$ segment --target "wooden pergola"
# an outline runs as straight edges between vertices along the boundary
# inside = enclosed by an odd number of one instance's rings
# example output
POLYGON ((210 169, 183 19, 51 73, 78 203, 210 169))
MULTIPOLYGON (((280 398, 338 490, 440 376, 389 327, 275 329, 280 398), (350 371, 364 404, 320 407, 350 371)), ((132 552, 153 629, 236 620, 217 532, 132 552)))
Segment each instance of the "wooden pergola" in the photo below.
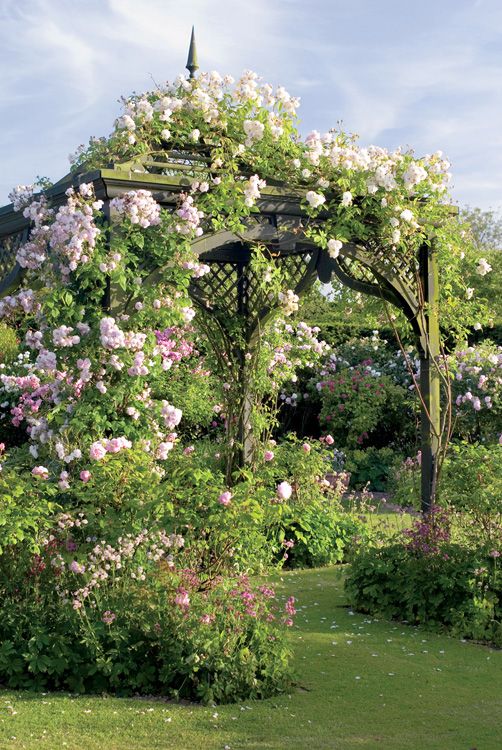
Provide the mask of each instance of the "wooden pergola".
MULTIPOLYGON (((344 243, 336 260, 306 239, 302 230, 306 217, 301 205, 302 194, 277 183, 264 189, 257 204, 259 211, 246 220, 246 230, 238 235, 225 231, 203 236, 193 242, 193 250, 210 269, 210 273, 191 282, 190 293, 195 303, 209 314, 225 344, 226 356, 237 362, 242 396, 242 407, 239 418, 240 461, 249 461, 252 449, 245 371, 245 352, 259 333, 261 324, 277 303, 274 296, 262 290, 251 263, 252 249, 256 242, 270 251, 270 260, 280 267, 286 288, 300 295, 318 279, 328 284, 334 274, 342 283, 359 292, 380 298, 403 311, 414 331, 420 359, 421 423, 421 487, 422 509, 428 511, 434 494, 435 473, 440 431, 440 377, 437 360, 440 354, 438 308, 438 270, 434 244, 423 245, 418 253, 395 251, 361 242, 344 243), (244 340, 237 346, 231 330, 236 319, 241 320, 244 340)), ((66 200, 65 191, 82 183, 92 183, 97 198, 103 200, 103 216, 110 219, 110 200, 132 190, 147 189, 166 210, 174 210, 181 194, 198 174, 208 170, 208 160, 201 154, 167 151, 160 151, 155 155, 86 172, 71 173, 44 192, 51 205, 58 206, 66 200)), ((23 285, 23 272, 16 260, 17 249, 29 238, 31 222, 10 205, 0 208, 0 298, 23 285)), ((103 307, 114 314, 123 306, 123 296, 110 287, 103 307)), ((187 66, 192 77, 197 67, 193 37, 187 66)), ((162 276, 163 268, 148 268, 149 277, 152 282, 162 276)), ((322 214, 316 221, 322 223, 322 214)))

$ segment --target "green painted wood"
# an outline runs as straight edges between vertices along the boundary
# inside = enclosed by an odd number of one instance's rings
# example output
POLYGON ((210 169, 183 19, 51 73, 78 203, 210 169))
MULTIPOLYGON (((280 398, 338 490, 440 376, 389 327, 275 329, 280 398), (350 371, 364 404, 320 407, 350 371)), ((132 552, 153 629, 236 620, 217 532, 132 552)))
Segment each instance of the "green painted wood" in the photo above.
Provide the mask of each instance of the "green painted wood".
POLYGON ((424 319, 424 326, 426 334, 426 346, 422 349, 420 359, 420 385, 422 398, 421 413, 421 496, 422 511, 428 513, 435 500, 436 488, 438 451, 440 446, 441 420, 439 363, 440 351, 440 340, 438 306, 439 302, 439 282, 436 252, 432 242, 431 246, 424 245, 420 251, 420 280, 423 290, 425 306, 424 319))

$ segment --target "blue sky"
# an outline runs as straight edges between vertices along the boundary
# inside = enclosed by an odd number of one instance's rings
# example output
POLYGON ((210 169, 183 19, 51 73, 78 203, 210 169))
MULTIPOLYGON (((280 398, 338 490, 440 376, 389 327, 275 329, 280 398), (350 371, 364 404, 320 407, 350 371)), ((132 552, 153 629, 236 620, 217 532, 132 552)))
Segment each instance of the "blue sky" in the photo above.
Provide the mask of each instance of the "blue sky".
POLYGON ((249 67, 274 84, 281 84, 301 99, 301 130, 305 135, 314 128, 322 132, 342 121, 344 129, 360 134, 361 141, 393 148, 400 145, 413 147, 418 155, 440 149, 451 159, 454 178, 453 198, 461 204, 502 209, 502 0, 257 0, 12 0, 0 1, 0 206, 7 202, 7 194, 13 185, 30 183, 38 174, 56 180, 68 172, 68 154, 92 135, 108 134, 119 110, 118 97, 134 90, 142 91, 183 71, 191 26, 196 25, 200 68, 238 75, 249 67))

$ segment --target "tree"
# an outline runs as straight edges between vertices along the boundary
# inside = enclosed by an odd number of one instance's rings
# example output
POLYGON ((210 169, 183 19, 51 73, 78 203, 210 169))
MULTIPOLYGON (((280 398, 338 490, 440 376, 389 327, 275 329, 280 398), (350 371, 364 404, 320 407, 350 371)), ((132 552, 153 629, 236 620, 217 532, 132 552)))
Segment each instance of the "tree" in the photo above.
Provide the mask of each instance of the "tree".
POLYGON ((476 250, 483 253, 496 250, 501 252, 502 248, 502 215, 494 210, 485 211, 478 207, 465 206, 460 213, 460 218, 469 225, 470 235, 476 250))

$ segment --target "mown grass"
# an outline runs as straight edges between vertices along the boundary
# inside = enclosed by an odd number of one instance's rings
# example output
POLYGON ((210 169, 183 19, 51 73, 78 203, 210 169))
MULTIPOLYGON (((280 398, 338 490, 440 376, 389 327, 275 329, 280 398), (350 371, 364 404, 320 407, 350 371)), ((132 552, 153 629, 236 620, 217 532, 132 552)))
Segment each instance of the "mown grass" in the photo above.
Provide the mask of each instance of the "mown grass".
POLYGON ((502 653, 483 646, 462 642, 405 625, 380 621, 350 612, 343 591, 342 569, 286 572, 276 582, 283 595, 295 594, 300 608, 291 634, 299 683, 287 694, 263 701, 212 708, 193 705, 180 705, 154 700, 0 691, 0 748, 91 750, 287 750, 349 750, 360 748, 394 750, 499 750, 502 746, 502 653))

